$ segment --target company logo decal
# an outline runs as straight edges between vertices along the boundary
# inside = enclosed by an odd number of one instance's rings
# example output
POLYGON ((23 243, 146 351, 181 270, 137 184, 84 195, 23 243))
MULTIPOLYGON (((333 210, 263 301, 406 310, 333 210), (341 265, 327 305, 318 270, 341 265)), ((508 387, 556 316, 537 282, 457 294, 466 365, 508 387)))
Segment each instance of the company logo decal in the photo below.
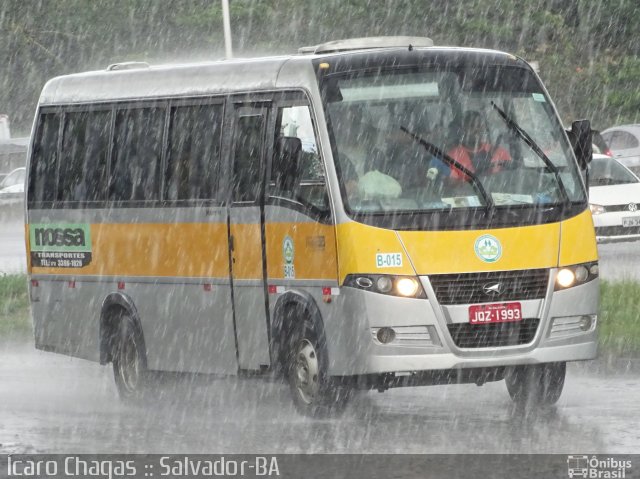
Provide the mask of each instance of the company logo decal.
POLYGON ((284 278, 291 279, 295 278, 294 260, 295 252, 294 243, 291 237, 287 235, 283 238, 282 248, 284 263, 284 278))
POLYGON ((502 283, 488 283, 483 286, 483 291, 486 295, 491 296, 496 296, 501 295, 504 291, 502 283))
POLYGON ((92 257, 91 237, 89 224, 29 224, 31 265, 35 267, 62 268, 80 268, 90 264, 92 257))
POLYGON ((628 206, 628 210, 631 212, 636 212, 638 208, 637 204, 635 203, 630 203, 628 206))
POLYGON ((498 261, 502 254, 502 246, 498 239, 491 235, 481 235, 476 241, 474 247, 476 255, 484 262, 491 263, 498 261))

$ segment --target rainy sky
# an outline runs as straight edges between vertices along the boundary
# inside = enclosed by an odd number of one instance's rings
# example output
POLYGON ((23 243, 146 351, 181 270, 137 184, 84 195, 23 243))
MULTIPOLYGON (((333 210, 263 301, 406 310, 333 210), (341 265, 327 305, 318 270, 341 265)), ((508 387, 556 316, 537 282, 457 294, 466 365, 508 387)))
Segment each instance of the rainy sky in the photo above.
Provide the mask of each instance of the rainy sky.
MULTIPOLYGON (((540 64, 540 74, 555 100, 565 123, 577 118, 590 118, 596 128, 602 129, 617 123, 638 121, 640 113, 639 61, 640 39, 637 35, 640 13, 636 0, 444 0, 428 2, 421 0, 326 0, 231 0, 231 19, 234 53, 239 56, 295 52, 298 47, 343 38, 379 35, 417 35, 432 37, 436 44, 495 48, 515 53, 540 64)), ((101 69, 113 62, 139 60, 153 63, 220 59, 224 52, 221 4, 216 0, 99 0, 88 2, 84 0, 4 0, 0 7, 0 112, 10 115, 14 137, 29 133, 38 94, 50 77, 84 70, 101 69)))

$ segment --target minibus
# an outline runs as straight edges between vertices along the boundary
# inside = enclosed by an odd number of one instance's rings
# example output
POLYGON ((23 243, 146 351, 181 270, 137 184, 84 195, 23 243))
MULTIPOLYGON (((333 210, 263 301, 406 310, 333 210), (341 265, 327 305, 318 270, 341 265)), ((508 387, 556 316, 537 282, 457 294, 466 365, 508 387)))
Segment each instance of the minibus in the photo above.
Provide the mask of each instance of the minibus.
POLYGON ((435 46, 429 38, 387 37, 335 41, 301 49, 289 56, 158 66, 137 62, 110 65, 107 69, 53 78, 43 89, 36 112, 28 161, 26 236, 31 305, 36 348, 112 365, 117 389, 124 399, 140 399, 159 372, 282 377, 288 382, 296 408, 304 415, 317 416, 341 410, 355 390, 505 380, 509 396, 519 404, 552 405, 562 393, 567 362, 592 359, 597 354, 598 256, 584 178, 591 155, 590 123, 577 120, 567 133, 540 79, 524 59, 500 51, 435 46))

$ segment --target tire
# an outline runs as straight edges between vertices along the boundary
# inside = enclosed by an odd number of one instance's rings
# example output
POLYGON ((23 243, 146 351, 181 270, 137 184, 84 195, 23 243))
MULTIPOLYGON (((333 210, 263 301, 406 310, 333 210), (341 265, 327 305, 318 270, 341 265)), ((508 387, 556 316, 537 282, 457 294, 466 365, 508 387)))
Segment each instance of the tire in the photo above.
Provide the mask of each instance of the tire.
POLYGON ((547 406, 555 404, 559 399, 562 393, 564 385, 566 373, 566 363, 549 363, 534 365, 516 366, 508 370, 505 378, 507 389, 514 403, 524 406, 547 406))
POLYGON ((146 387, 148 373, 147 375, 146 359, 142 345, 142 337, 137 331, 130 316, 126 313, 121 313, 118 325, 118 329, 115 333, 115 339, 113 343, 112 360, 115 383, 121 400, 128 402, 133 402, 143 397, 146 387))
POLYGON ((324 340, 318 333, 311 320, 304 317, 304 313, 296 313, 297 317, 288 339, 285 354, 285 369, 294 404, 298 412, 306 416, 315 418, 324 417, 342 412, 351 396, 351 390, 348 386, 335 383, 327 374, 328 368, 328 356, 324 340))

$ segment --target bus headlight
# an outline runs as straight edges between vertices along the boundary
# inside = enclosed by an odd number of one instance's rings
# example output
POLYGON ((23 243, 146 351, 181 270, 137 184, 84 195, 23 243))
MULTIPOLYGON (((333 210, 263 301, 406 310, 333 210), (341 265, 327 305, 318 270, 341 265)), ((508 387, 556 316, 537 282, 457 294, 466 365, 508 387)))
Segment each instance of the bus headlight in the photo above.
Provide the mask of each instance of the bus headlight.
POLYGON ((387 276, 380 276, 375 283, 379 292, 385 294, 390 293, 393 288, 393 282, 391 278, 387 276))
POLYGON ((426 295, 418 278, 413 276, 383 275, 348 275, 345 279, 344 286, 352 287, 363 290, 382 294, 412 298, 426 299, 426 295))
POLYGON ((599 272, 598 263, 596 262, 574 265, 561 268, 557 273, 556 278, 555 290, 560 290, 583 284, 598 277, 599 272))
POLYGON ((596 215, 601 214, 606 212, 605 206, 604 208, 603 206, 596 204, 589 204, 590 210, 592 214, 592 215, 596 215))
POLYGON ((397 293, 401 296, 410 297, 414 297, 417 292, 419 288, 419 282, 414 278, 404 277, 396 280, 396 289, 397 293))
POLYGON ((566 288, 571 287, 574 283, 576 278, 574 272, 570 269, 564 268, 560 270, 559 269, 556 279, 557 284, 562 288, 566 288))

